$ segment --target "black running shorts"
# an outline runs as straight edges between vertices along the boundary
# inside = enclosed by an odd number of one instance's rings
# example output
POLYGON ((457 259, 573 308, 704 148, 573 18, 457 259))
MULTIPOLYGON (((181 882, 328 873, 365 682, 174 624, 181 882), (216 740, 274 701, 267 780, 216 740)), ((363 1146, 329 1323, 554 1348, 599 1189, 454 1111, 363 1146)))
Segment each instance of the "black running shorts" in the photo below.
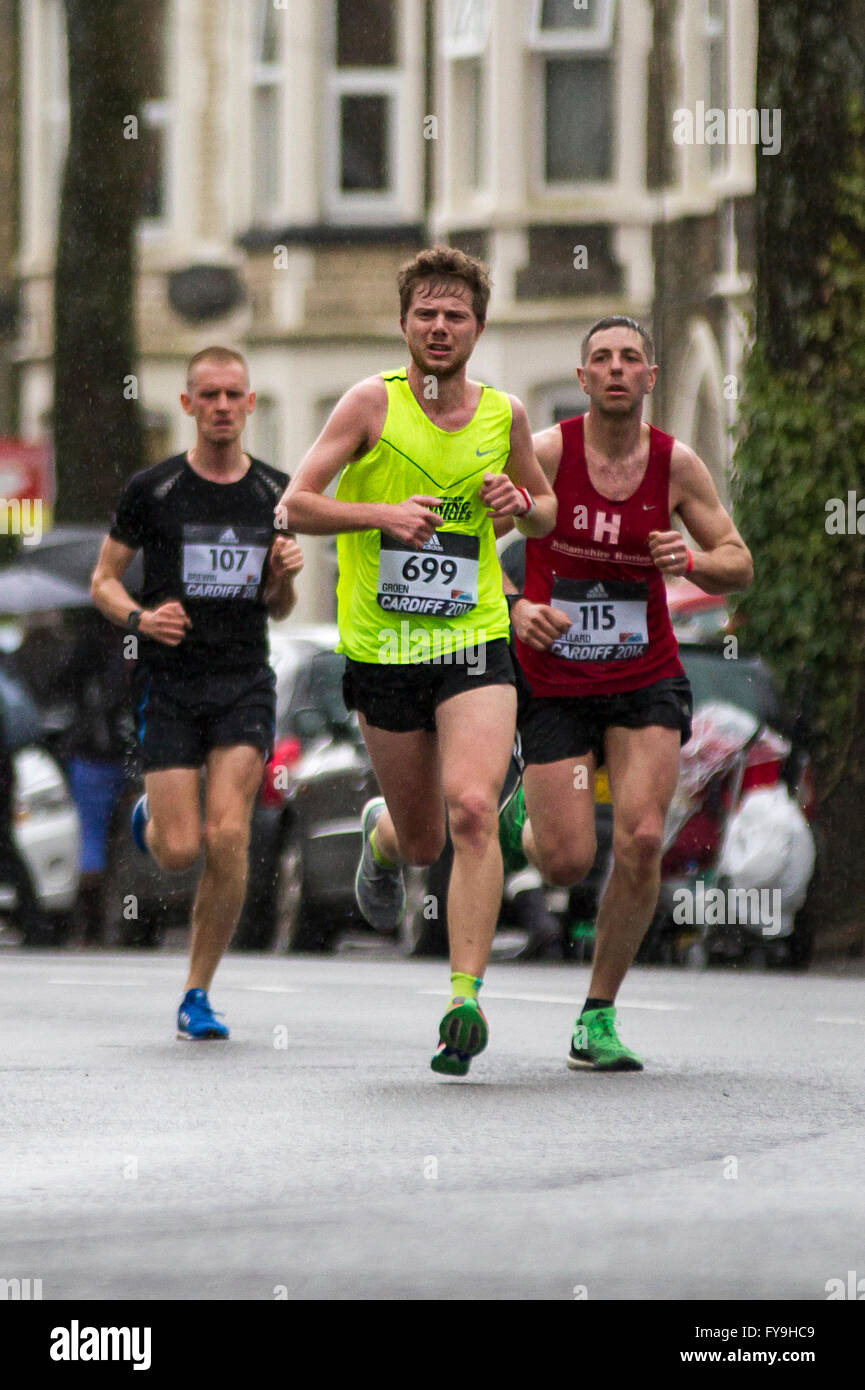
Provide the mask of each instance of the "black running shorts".
POLYGON ((273 746, 275 715, 275 675, 268 665, 233 671, 185 676, 137 669, 135 679, 135 712, 139 755, 143 772, 177 768, 200 768, 213 747, 252 745, 269 758, 273 746))
POLYGON ((439 658, 433 661, 413 664, 364 663, 348 659, 343 680, 343 696, 347 708, 359 710, 370 725, 392 732, 436 731, 435 712, 438 705, 456 695, 490 685, 516 685, 516 678, 508 642, 504 639, 497 639, 462 653, 454 653, 452 659, 439 658))
POLYGON ((604 763, 604 732, 612 726, 634 729, 656 726, 678 730, 683 745, 691 736, 692 695, 690 685, 685 676, 664 679, 633 691, 594 697, 533 697, 523 676, 519 683, 518 729, 521 737, 523 758, 526 764, 546 764, 594 753, 597 767, 604 763))

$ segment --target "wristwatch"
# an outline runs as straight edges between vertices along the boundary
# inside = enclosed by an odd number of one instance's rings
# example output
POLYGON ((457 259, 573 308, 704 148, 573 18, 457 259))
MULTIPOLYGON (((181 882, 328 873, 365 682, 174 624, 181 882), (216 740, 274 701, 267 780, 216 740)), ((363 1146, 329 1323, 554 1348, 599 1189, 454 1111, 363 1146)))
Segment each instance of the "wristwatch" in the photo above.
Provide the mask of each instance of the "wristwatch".
POLYGON ((136 633, 139 629, 144 610, 138 609, 133 609, 129 614, 126 623, 127 629, 136 633))

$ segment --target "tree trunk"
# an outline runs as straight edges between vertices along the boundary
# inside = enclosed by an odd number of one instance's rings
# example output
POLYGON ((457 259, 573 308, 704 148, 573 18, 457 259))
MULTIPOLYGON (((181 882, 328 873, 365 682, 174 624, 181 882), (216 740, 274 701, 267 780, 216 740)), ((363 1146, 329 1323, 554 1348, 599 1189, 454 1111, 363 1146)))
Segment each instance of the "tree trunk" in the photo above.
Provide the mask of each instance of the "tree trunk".
POLYGON ((757 260, 756 311, 757 333, 771 366, 782 369, 799 367, 805 347, 800 330, 803 315, 821 307, 825 278, 819 263, 827 252, 837 177, 848 167, 850 146, 848 101, 862 80, 863 60, 854 36, 863 27, 863 0, 760 0, 756 108, 780 112, 782 131, 780 151, 775 155, 757 154, 757 260))
POLYGON ((150 0, 65 0, 69 82, 69 140, 60 202, 55 275, 55 350, 54 435, 57 475, 57 519, 66 521, 104 522, 111 514, 121 479, 142 465, 142 431, 135 376, 135 231, 140 208, 144 165, 140 138, 141 106, 150 78, 155 10, 150 0))
POLYGON ((865 572, 859 535, 829 533, 826 504, 854 489, 865 496, 865 418, 860 385, 865 358, 862 324, 865 320, 865 159, 862 148, 862 121, 854 106, 865 98, 865 0, 760 0, 756 107, 782 113, 782 140, 777 156, 756 154, 756 344, 745 366, 741 434, 734 469, 740 524, 755 553, 755 584, 741 602, 746 636, 776 669, 791 700, 799 688, 810 696, 814 714, 819 858, 811 901, 818 923, 817 945, 824 951, 865 944, 865 648, 865 572))

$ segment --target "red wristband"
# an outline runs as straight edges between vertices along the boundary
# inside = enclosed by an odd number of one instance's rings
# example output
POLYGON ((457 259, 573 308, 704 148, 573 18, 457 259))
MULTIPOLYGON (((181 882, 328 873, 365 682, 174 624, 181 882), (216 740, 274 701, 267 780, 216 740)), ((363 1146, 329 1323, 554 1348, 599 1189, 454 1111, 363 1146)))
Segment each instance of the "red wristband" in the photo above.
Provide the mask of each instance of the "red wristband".
POLYGON ((687 561, 686 573, 690 573, 693 568, 693 553, 690 548, 686 547, 687 561))
POLYGON ((518 492, 520 492, 524 499, 526 504, 526 509, 522 516, 528 516, 534 509, 534 501, 527 489, 519 485, 515 485, 518 492))

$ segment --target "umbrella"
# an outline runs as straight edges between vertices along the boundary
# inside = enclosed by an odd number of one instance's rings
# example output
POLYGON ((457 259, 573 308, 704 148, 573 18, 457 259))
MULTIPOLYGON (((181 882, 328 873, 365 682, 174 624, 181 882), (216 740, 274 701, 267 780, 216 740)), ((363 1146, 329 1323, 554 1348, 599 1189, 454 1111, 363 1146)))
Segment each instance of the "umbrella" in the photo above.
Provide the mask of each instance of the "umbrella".
POLYGON ((89 590, 83 586, 37 569, 15 564, 0 570, 0 613, 18 615, 51 610, 87 607, 91 604, 89 590))
MULTIPOLYGON (((23 546, 12 566, 34 568, 61 577, 75 584, 89 588, 90 577, 97 561, 107 528, 96 526, 59 526, 52 528, 36 546, 23 546)), ((123 578, 124 587, 134 595, 138 592, 143 582, 143 569, 140 551, 133 559, 123 578)))

